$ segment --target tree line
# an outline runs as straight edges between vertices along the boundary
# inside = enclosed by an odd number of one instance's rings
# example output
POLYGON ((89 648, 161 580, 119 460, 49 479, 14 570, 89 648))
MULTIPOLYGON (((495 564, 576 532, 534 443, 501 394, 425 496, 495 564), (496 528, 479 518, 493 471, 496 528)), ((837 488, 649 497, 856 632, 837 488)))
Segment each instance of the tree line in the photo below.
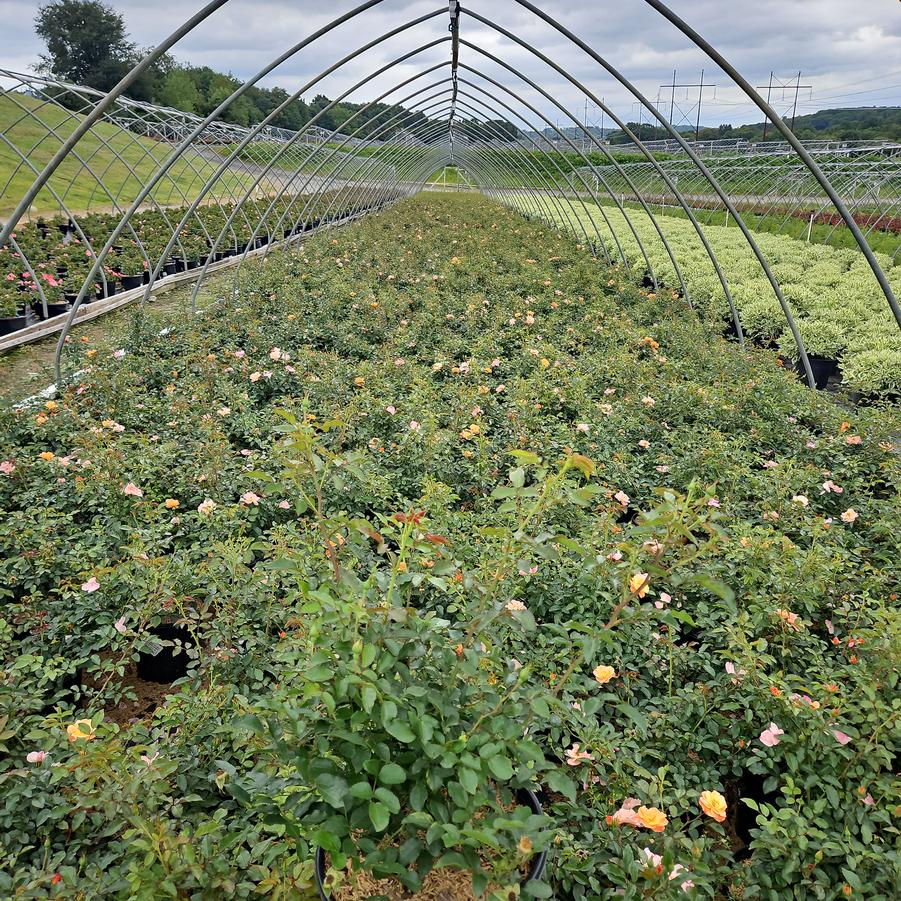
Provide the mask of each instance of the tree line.
MULTIPOLYGON (((41 56, 40 71, 65 81, 105 91, 111 89, 148 52, 130 39, 123 16, 100 0, 55 0, 39 8, 35 20, 36 32, 46 44, 47 52, 41 56)), ((178 62, 167 53, 160 58, 130 86, 126 93, 131 98, 206 117, 243 84, 240 78, 205 67, 178 62)), ((332 100, 319 93, 310 100, 296 99, 284 106, 271 121, 270 125, 296 131, 318 115, 315 124, 323 129, 340 131, 351 115, 358 114, 347 128, 361 137, 368 137, 401 110, 399 106, 378 103, 361 112, 366 105, 343 101, 323 113, 332 100)), ((221 113, 221 120, 241 126, 255 126, 289 99, 290 93, 281 87, 264 87, 253 85, 221 113)), ((463 133, 472 138, 506 136, 514 139, 519 133, 516 127, 504 122, 483 123, 466 119, 461 123, 463 133)), ((418 112, 408 110, 406 116, 379 132, 379 137, 389 137, 402 130, 420 127, 428 117, 418 112)))

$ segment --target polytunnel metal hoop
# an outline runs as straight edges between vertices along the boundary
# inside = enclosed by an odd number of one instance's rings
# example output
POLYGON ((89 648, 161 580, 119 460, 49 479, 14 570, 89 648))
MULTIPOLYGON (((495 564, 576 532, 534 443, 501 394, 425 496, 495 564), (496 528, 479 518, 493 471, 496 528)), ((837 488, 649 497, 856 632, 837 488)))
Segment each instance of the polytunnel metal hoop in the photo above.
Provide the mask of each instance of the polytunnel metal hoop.
MULTIPOLYGON (((677 252, 667 238, 662 215, 671 200, 685 214, 719 281, 740 345, 745 344, 742 323, 726 275, 693 206, 708 210, 706 197, 734 223, 771 288, 796 346, 809 385, 815 382, 794 314, 769 262, 742 215, 734 188, 723 187, 725 165, 700 145, 692 146, 631 82, 599 52, 529 0, 514 2, 583 52, 657 120, 683 158, 675 163, 654 158, 655 142, 644 142, 565 66, 549 58, 530 40, 453 0, 447 6, 409 18, 323 69, 247 130, 222 122, 222 116, 256 83, 342 25, 359 19, 383 1, 369 0, 340 15, 273 58, 203 118, 127 99, 127 88, 161 56, 229 1, 215 0, 187 19, 107 93, 30 76, 23 77, 48 106, 56 89, 68 90, 76 105, 59 124, 47 123, 40 146, 60 145, 42 169, 5 134, 0 136, 18 160, 12 177, 27 171, 33 179, 0 231, 0 248, 11 242, 11 234, 45 186, 94 258, 59 337, 54 359, 59 382, 63 348, 85 296, 96 277, 106 284, 104 266, 118 238, 127 232, 152 273, 141 302, 145 304, 171 252, 182 246, 181 231, 187 227, 207 241, 208 249, 191 296, 192 306, 223 241, 238 247, 238 233, 251 235, 233 270, 234 278, 265 227, 265 255, 285 242, 321 200, 325 223, 378 208, 421 189, 440 166, 459 165, 481 190, 498 201, 566 227, 611 262, 633 265, 620 238, 633 242, 655 289, 661 280, 646 244, 649 232, 637 229, 638 216, 646 216, 661 243, 686 302, 693 303, 677 252), (493 53, 462 37, 466 15, 538 59, 611 117, 646 162, 623 164, 553 93, 503 58, 503 48, 493 53), (349 134, 319 127, 329 112, 351 95, 445 42, 450 44, 449 59, 420 70, 357 108, 343 123, 349 134), (352 64, 368 72, 294 133, 274 127, 277 117, 322 80, 352 64), (81 171, 93 179, 87 206, 107 199, 117 219, 101 249, 99 235, 86 235, 67 200, 81 171), (449 33, 372 69, 360 65, 364 54, 388 40, 445 15, 449 33), (159 259, 151 260, 134 218, 146 203, 170 233, 159 259), (123 136, 106 163, 97 151, 80 152, 79 141, 102 120, 119 128, 123 136), (404 87, 449 65, 449 77, 394 101, 404 87), (126 184, 109 185, 110 174, 119 163, 141 187, 127 204, 126 184), (504 81, 461 59, 461 51, 476 53, 500 67, 504 81), (562 113, 576 130, 564 132, 541 111, 533 96, 562 113), (210 228, 200 206, 228 204, 223 223, 210 228), (63 186, 49 181, 67 157, 79 167, 63 186), (269 140, 275 147, 260 164, 253 163, 252 147, 269 140), (222 157, 212 161, 204 142, 228 146, 222 157), (143 138, 171 148, 158 161, 143 138), (587 156, 592 149, 604 155, 606 163, 587 156), (383 100, 391 105, 371 114, 383 100), (379 147, 371 158, 362 151, 379 147)), ((796 162, 780 178, 789 206, 777 204, 778 193, 763 199, 760 208, 787 221, 804 201, 815 196, 810 222, 824 214, 830 223, 829 240, 842 221, 854 238, 901 329, 901 310, 866 238, 886 216, 901 208, 897 200, 879 204, 879 180, 893 177, 891 168, 865 162, 847 170, 820 165, 744 78, 702 36, 659 0, 644 3, 720 67, 773 123, 796 162), (852 211, 864 211, 860 228, 852 211), (866 212, 875 197, 876 217, 866 212)), ((769 174, 760 163, 740 173, 752 202, 769 174)), ((31 110, 14 98, 24 117, 41 122, 40 106, 31 110)), ((46 310, 46 298, 39 284, 36 290, 46 310)))

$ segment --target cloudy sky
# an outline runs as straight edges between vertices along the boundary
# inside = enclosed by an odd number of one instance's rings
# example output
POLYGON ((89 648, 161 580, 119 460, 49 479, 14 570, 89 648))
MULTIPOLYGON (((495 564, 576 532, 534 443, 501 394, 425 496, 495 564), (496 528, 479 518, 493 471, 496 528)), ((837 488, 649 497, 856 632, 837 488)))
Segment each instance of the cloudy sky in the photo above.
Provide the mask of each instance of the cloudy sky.
MULTIPOLYGON (((781 89, 801 72, 799 113, 840 106, 901 105, 901 2, 897 0, 670 0, 669 6, 707 39, 754 85, 767 85, 773 70, 777 86, 772 95, 777 112, 790 112, 795 88, 781 89)), ((759 121, 761 116, 727 76, 643 0, 536 0, 536 4, 580 37, 669 114, 672 72, 680 83, 696 85, 704 69, 702 125, 759 121)), ((230 0, 174 47, 173 55, 181 61, 207 65, 245 78, 355 4, 350 0, 230 0)), ((262 81, 295 90, 349 52, 416 17, 440 10, 440 14, 379 44, 310 89, 334 97, 379 68, 423 44, 447 35, 447 0, 385 0, 302 50, 262 81)), ((595 62, 513 0, 465 0, 464 5, 522 37, 575 76, 625 120, 639 119, 632 97, 595 62)), ((598 125, 601 113, 559 75, 520 46, 463 13, 460 36, 502 58, 544 88, 579 117, 598 125)), ((39 3, 34 0, 0 0, 0 66, 19 71, 32 70, 43 48, 32 27, 39 3)), ((124 15, 132 39, 143 45, 156 44, 203 4, 196 0, 115 0, 110 4, 124 15)), ((351 95, 354 100, 369 100, 425 68, 449 59, 449 44, 443 44, 408 59, 351 95)), ((516 84, 516 78, 474 50, 463 47, 460 60, 509 86, 516 84)), ((695 123, 698 88, 676 88, 673 121, 695 123)), ((553 105, 519 82, 524 97, 552 121, 571 124, 553 105)), ((447 76, 441 68, 394 95, 395 99, 447 76)), ((465 72, 466 79, 491 87, 479 77, 465 72)), ((535 122, 535 116, 511 101, 515 107, 535 122)))

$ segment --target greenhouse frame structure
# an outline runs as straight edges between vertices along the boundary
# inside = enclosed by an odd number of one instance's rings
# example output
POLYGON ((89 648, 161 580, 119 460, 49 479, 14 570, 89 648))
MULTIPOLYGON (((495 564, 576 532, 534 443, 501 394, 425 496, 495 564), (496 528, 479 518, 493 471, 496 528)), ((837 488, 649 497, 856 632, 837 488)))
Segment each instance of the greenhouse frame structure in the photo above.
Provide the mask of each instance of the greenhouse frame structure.
MULTIPOLYGON (((511 0, 519 12, 566 44, 586 64, 617 83, 668 133, 667 147, 679 150, 679 166, 656 160, 653 150, 575 72, 572 61, 564 66, 518 32, 457 1, 406 19, 340 57, 307 81, 254 127, 240 128, 224 122, 229 110, 252 86, 313 46, 320 54, 344 23, 364 23, 385 0, 366 0, 278 54, 204 117, 130 101, 125 93, 143 72, 230 1, 213 0, 179 26, 106 94, 44 78, 0 71, 0 80, 14 87, 4 93, 22 112, 14 124, 40 122, 47 134, 24 153, 7 132, 0 134, 0 147, 15 156, 15 173, 31 179, 0 229, 0 245, 19 255, 48 313, 40 277, 16 238, 39 194, 48 192, 93 261, 74 298, 59 336, 55 360, 58 383, 65 342, 96 282, 106 289, 105 267, 123 240, 133 241, 143 256, 148 275, 139 295, 147 302, 188 227, 203 234, 207 252, 197 269, 191 305, 225 246, 235 246, 237 263, 293 241, 315 224, 328 227, 383 207, 424 188, 432 174, 446 166, 460 167, 478 188, 506 205, 566 225, 601 259, 632 268, 621 239, 637 242, 650 286, 663 284, 635 224, 640 216, 651 221, 677 281, 667 286, 692 303, 678 254, 667 240, 657 204, 674 206, 688 219, 719 281, 739 345, 746 337, 726 273, 696 213, 698 195, 725 212, 742 234, 784 316, 809 386, 815 385, 809 358, 794 316, 771 265, 742 214, 729 166, 687 141, 642 92, 599 51, 530 0, 511 0), (596 105, 628 138, 641 164, 624 164, 554 94, 561 84, 596 105), (330 74, 364 73, 296 133, 271 125, 288 104, 312 93, 330 74), (103 242, 88 240, 68 199, 74 181, 60 178, 61 167, 94 181, 89 204, 111 208, 113 224, 103 242), (81 151, 86 134, 105 121, 129 136, 124 145, 105 148, 141 188, 128 200, 123 184, 110 184, 110 164, 81 151), (502 46, 527 53, 548 75, 541 85, 508 60, 466 39, 467 20, 491 32, 502 46), (342 124, 340 133, 321 127, 326 115, 339 103, 409 69, 416 70, 366 102, 342 124), (169 231, 162 253, 150 255, 144 246, 135 219, 147 207, 157 211, 169 231), (413 48, 368 70, 367 55, 399 36, 413 48), (417 43, 416 28, 446 21, 448 35, 417 43), (228 211, 217 231, 209 231, 201 212, 212 204, 228 211), (540 111, 552 108, 582 134, 575 140, 540 111), (552 137, 511 139, 498 122, 521 132, 541 132, 552 137), (478 122, 490 138, 472 139, 463 118, 478 122), (46 123, 49 108, 62 109, 66 128, 46 123), (430 66, 421 61, 439 48, 446 58, 430 66), (234 242, 237 223, 249 230, 250 240, 234 242), (54 151, 43 165, 36 163, 37 149, 54 151), (603 230, 588 210, 589 203, 606 225, 603 230), (378 103, 386 106, 371 118, 363 117, 378 103), (162 148, 159 154, 147 153, 147 141, 162 148), (618 233, 608 209, 627 231, 618 233)), ((894 149, 882 152, 888 164, 862 162, 848 180, 806 148, 735 67, 697 31, 660 0, 632 0, 652 12, 713 63, 762 111, 780 137, 781 153, 792 156, 788 184, 805 186, 795 197, 780 187, 795 206, 815 199, 817 215, 828 214, 851 234, 900 329, 901 307, 865 235, 881 221, 859 223, 854 207, 871 200, 871 182, 898 184, 894 149)), ((898 207, 893 187, 879 216, 893 216, 898 207)), ((748 192, 754 197, 754 181, 748 169, 748 192)), ((11 176, 0 195, 14 191, 11 176)))

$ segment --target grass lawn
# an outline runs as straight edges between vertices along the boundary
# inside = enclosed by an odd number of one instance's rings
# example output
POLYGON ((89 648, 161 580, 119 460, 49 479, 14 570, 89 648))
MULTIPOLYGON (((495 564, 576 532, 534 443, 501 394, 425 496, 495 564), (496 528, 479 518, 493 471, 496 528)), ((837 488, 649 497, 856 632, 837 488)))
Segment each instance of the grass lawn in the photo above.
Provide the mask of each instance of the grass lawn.
MULTIPOLYGON (((131 202, 172 151, 170 145, 139 136, 108 122, 100 122, 92 128, 60 165, 45 188, 39 193, 32 208, 33 213, 56 213, 60 202, 52 196, 54 190, 71 211, 111 211, 114 198, 120 206, 131 202)), ((16 150, 24 155, 39 172, 51 159, 63 140, 75 130, 82 117, 56 105, 17 93, 0 92, 0 131, 6 139, 0 143, 0 216, 8 215, 34 180, 35 171, 21 160, 16 150)), ((171 205, 194 199, 214 169, 212 162, 194 151, 182 157, 152 191, 151 196, 158 204, 171 205)), ((216 187, 214 195, 227 201, 230 193, 251 182, 249 174, 237 172, 227 174, 216 187)))

